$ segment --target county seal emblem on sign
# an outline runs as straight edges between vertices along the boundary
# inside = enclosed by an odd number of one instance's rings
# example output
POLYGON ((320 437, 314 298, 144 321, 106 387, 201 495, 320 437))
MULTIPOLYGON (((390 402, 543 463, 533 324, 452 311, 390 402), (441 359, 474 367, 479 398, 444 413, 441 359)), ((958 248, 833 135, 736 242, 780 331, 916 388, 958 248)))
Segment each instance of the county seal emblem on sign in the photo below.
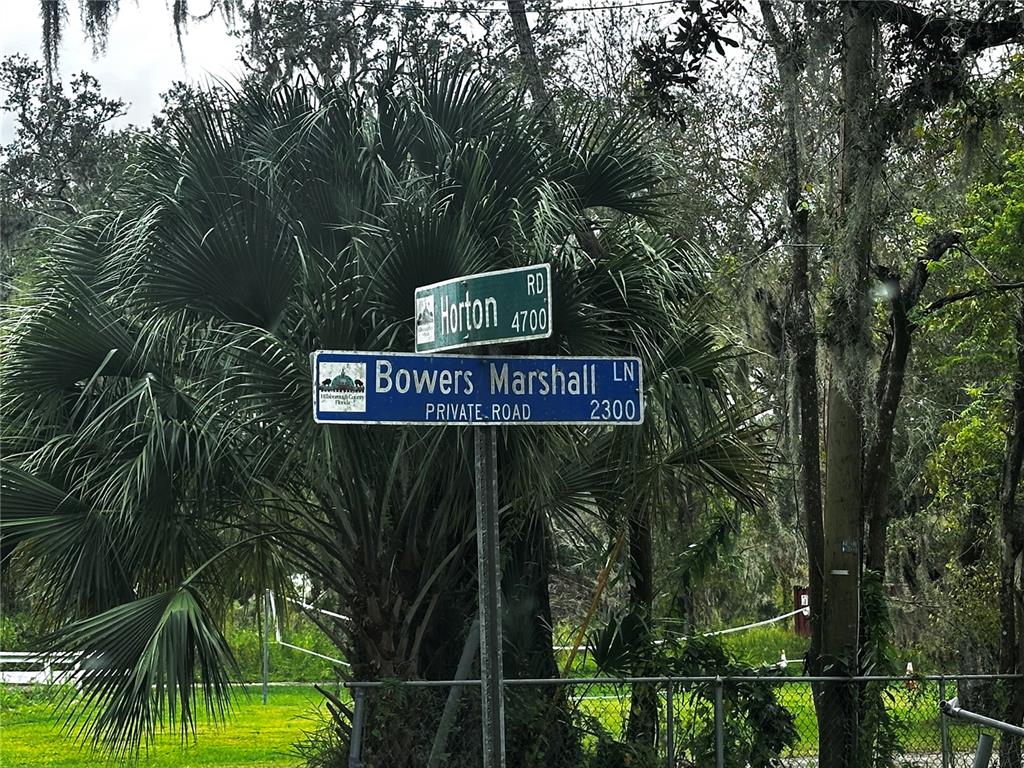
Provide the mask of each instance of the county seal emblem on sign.
POLYGON ((424 296, 416 297, 416 340, 418 344, 430 343, 434 341, 435 333, 434 296, 429 294, 424 296))
POLYGON ((319 368, 318 388, 320 409, 326 411, 349 413, 366 411, 366 363, 324 363, 319 368))

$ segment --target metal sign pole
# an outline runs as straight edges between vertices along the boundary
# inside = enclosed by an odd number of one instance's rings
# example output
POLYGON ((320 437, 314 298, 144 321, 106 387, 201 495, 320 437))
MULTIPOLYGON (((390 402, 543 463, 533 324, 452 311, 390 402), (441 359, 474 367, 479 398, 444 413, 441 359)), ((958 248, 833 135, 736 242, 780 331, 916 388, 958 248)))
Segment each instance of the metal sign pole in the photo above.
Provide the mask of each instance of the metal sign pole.
POLYGON ((494 427, 474 426, 476 506, 480 631, 480 656, 483 768, 505 768, 505 740, 503 694, 501 604, 497 480, 497 431, 494 427))

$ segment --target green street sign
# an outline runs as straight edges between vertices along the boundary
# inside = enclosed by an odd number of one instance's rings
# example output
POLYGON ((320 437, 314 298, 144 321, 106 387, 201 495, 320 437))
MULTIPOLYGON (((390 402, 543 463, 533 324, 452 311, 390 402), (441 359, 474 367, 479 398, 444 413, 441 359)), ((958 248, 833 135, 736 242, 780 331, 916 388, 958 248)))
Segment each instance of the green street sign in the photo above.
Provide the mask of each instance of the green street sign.
POLYGON ((551 315, 550 264, 538 265, 471 275, 417 288, 415 292, 415 349, 416 353, 441 351, 473 346, 546 338, 552 335, 551 315))

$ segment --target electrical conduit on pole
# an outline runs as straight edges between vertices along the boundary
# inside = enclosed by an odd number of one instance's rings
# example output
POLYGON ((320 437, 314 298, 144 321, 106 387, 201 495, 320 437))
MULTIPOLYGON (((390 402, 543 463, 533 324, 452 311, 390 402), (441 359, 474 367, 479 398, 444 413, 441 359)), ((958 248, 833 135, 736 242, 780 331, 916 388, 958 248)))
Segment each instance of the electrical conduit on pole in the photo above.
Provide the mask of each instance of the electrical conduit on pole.
MULTIPOLYGON (((945 712, 940 711, 940 728, 941 746, 942 768, 949 768, 949 743, 948 720, 945 712)), ((940 702, 946 700, 946 688, 944 676, 938 680, 940 702)))
POLYGON ((724 715, 723 682, 721 676, 716 676, 714 687, 714 718, 715 740, 715 754, 716 768, 724 768, 725 763, 724 754, 724 715))

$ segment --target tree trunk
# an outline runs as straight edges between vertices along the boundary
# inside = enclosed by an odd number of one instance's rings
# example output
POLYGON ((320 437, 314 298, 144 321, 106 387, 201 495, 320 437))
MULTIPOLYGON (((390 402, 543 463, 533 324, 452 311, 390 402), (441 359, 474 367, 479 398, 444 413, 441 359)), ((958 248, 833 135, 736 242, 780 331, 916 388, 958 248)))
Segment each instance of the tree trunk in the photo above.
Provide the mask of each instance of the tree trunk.
MULTIPOLYGON (((1024 301, 1020 301, 1016 322, 1016 369, 1012 393, 1010 425, 1007 436, 1000 495, 1002 551, 1000 569, 999 600, 1001 633, 999 672, 1006 674, 1024 674, 1024 587, 1022 573, 1024 557, 1024 515, 1016 502, 1016 491, 1020 480, 1024 450, 1024 301)), ((1019 725, 1024 724, 1024 679, 1004 680, 1004 703, 1003 720, 1019 725)), ((1000 767, 1005 768, 1022 768, 1021 741, 1019 737, 1003 734, 1000 741, 1000 767)))
POLYGON ((918 257, 904 285, 894 271, 885 267, 875 267, 890 296, 889 338, 880 366, 875 398, 875 417, 871 432, 872 437, 864 461, 864 513, 868 523, 867 568, 878 573, 884 582, 887 545, 887 528, 890 517, 888 491, 893 436, 916 325, 910 320, 910 313, 918 304, 929 277, 929 265, 939 260, 951 249, 961 245, 960 232, 948 231, 937 235, 930 240, 924 253, 918 257))
POLYGON ((508 0, 507 4, 513 28, 514 36, 518 47, 527 85, 534 100, 536 109, 541 110, 546 109, 550 100, 540 70, 532 35, 526 15, 524 0, 508 0))
POLYGON ((811 635, 805 670, 810 674, 821 674, 824 543, 821 490, 820 413, 817 362, 817 334, 811 307, 809 272, 810 219, 807 206, 801 204, 801 191, 804 187, 799 143, 800 65, 804 52, 798 48, 800 38, 793 31, 787 38, 778 25, 771 1, 762 0, 761 9, 776 56, 784 107, 786 180, 786 200, 789 218, 790 258, 790 302, 792 322, 785 333, 793 354, 795 385, 796 432, 794 436, 799 508, 803 519, 808 560, 808 586, 810 609, 811 635))
MULTIPOLYGON (((539 513, 508 539, 506 564, 503 574, 503 594, 505 655, 503 660, 506 679, 523 678, 553 679, 559 677, 552 641, 552 620, 549 595, 550 559, 551 551, 546 519, 539 513)), ((572 760, 579 751, 578 736, 572 725, 571 708, 566 702, 566 689, 554 686, 520 686, 505 689, 506 749, 510 765, 531 766, 558 765, 557 760, 572 760)))
POLYGON ((900 289, 898 279, 888 283, 895 294, 891 301, 890 338, 880 368, 875 401, 876 410, 871 439, 864 461, 864 514, 868 526, 866 567, 878 574, 884 583, 887 546, 887 530, 889 518, 888 483, 891 464, 891 450, 897 412, 901 397, 912 340, 912 327, 908 317, 909 308, 900 289))
POLYGON ((506 564, 503 574, 504 616, 506 646, 509 651, 504 660, 505 676, 511 678, 557 678, 559 674, 553 651, 552 634, 552 620, 549 595, 550 551, 546 521, 541 514, 528 521, 522 531, 509 537, 506 564))

